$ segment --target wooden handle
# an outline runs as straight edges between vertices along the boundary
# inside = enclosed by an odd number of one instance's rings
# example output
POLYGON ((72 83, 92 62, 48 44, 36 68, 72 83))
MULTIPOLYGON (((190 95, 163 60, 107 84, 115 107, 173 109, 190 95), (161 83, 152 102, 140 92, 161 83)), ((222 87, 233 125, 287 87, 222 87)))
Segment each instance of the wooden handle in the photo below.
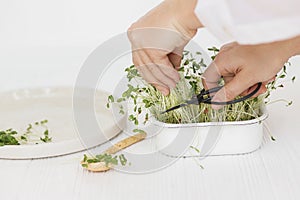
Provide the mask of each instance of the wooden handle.
POLYGON ((142 131, 139 131, 141 132, 133 136, 127 138, 119 142, 106 150, 104 153, 110 154, 114 154, 132 145, 145 139, 147 135, 146 132, 142 131))
MULTIPOLYGON (((109 154, 114 154, 132 145, 145 139, 147 135, 145 131, 139 130, 139 133, 133 136, 127 138, 117 143, 111 147, 107 149, 104 153, 109 154)), ((112 166, 106 166, 104 162, 92 163, 87 163, 82 161, 81 164, 85 164, 87 165, 86 169, 93 172, 104 172, 109 170, 112 166)))

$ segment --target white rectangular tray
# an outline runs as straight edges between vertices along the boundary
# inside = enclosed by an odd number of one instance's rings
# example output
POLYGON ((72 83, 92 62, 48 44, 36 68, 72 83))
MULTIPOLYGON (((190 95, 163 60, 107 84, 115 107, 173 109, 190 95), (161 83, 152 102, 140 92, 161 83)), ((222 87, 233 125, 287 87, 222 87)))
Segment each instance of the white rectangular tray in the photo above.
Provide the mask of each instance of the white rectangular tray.
POLYGON ((170 124, 164 123, 154 120, 153 125, 160 129, 158 134, 156 136, 155 141, 157 150, 167 155, 176 157, 203 156, 226 155, 243 154, 252 152, 258 149, 262 143, 263 135, 263 122, 268 116, 265 106, 262 109, 262 115, 258 118, 251 120, 244 121, 226 122, 193 123, 191 124, 170 124), (186 148, 183 147, 185 144, 186 148), (178 134, 185 134, 181 135, 178 134))

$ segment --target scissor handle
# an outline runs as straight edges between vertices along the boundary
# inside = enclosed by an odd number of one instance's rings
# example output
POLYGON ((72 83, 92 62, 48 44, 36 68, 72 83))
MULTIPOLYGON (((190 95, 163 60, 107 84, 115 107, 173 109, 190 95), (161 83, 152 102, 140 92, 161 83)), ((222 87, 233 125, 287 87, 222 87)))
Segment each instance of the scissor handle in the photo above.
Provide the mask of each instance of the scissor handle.
POLYGON ((250 98, 258 92, 262 85, 262 83, 260 82, 255 90, 249 94, 238 99, 226 102, 215 102, 211 101, 213 97, 210 96, 211 93, 214 93, 219 91, 222 87, 222 86, 210 89, 211 90, 202 90, 200 94, 192 98, 191 100, 187 101, 184 103, 171 108, 165 111, 161 112, 161 114, 165 114, 166 113, 182 107, 187 106, 191 104, 195 104, 198 105, 201 103, 211 104, 220 105, 227 105, 234 104, 239 102, 244 101, 250 98), (203 97, 206 95, 208 95, 207 99, 203 97))
POLYGON ((259 81, 258 85, 254 91, 253 91, 249 94, 238 99, 233 100, 225 102, 217 102, 211 101, 212 99, 212 97, 204 98, 204 95, 208 95, 212 93, 214 93, 220 90, 223 86, 218 87, 210 89, 211 90, 204 90, 198 95, 197 96, 198 103, 202 103, 218 105, 228 105, 233 104, 244 101, 250 98, 257 93, 260 89, 262 85, 261 81, 260 83, 259 81))

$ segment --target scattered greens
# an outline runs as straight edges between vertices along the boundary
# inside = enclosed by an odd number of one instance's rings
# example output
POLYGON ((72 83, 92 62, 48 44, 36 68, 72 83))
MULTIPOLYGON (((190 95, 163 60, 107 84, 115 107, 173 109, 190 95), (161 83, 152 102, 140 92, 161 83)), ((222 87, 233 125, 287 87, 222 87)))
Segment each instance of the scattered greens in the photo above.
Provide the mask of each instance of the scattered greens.
MULTIPOLYGON (((195 55, 187 51, 184 51, 180 70, 179 71, 181 78, 175 89, 171 90, 169 95, 165 96, 151 85, 143 81, 135 66, 133 65, 125 69, 128 81, 127 90, 123 92, 122 96, 118 98, 111 95, 108 98, 107 108, 108 108, 112 105, 118 105, 120 114, 124 114, 124 101, 130 102, 133 106, 128 115, 128 120, 138 127, 141 123, 146 124, 149 120, 150 116, 155 118, 159 121, 166 123, 189 123, 210 122, 215 120, 222 121, 241 121, 254 119, 262 115, 262 105, 268 102, 269 97, 272 91, 284 86, 281 84, 277 84, 279 79, 283 79, 287 77, 286 66, 283 69, 276 77, 276 79, 267 85, 267 93, 254 98, 252 98, 242 102, 226 106, 222 109, 218 111, 212 109, 210 105, 204 104, 187 106, 165 114, 161 114, 162 111, 177 105, 192 97, 193 95, 198 94, 204 87, 201 79, 204 71, 207 66, 204 61, 201 55, 201 52, 196 52, 195 55)), ((215 47, 207 49, 213 52, 212 60, 213 60, 219 51, 220 50, 215 47)), ((225 82, 221 79, 218 84, 222 86, 225 82)), ((291 105, 290 101, 287 105, 291 105)), ((294 81, 295 77, 291 79, 294 81)))
POLYGON ((49 137, 49 130, 45 130, 44 133, 44 137, 40 137, 40 140, 44 142, 45 143, 51 142, 52 140, 53 139, 49 137))
POLYGON ((11 145, 19 145, 19 141, 15 138, 15 135, 17 135, 17 132, 11 129, 9 129, 5 131, 0 131, 0 146, 11 145))
POLYGON ((16 145, 27 144, 32 143, 39 144, 39 142, 47 143, 52 141, 52 139, 49 135, 49 131, 47 127, 48 120, 44 120, 42 121, 33 123, 28 125, 27 129, 26 127, 26 132, 22 134, 16 131, 17 130, 9 129, 4 131, 0 131, 0 146, 11 145, 16 145), (41 130, 43 130, 42 133, 43 136, 40 136, 41 130))
POLYGON ((110 154, 108 154, 104 153, 106 154, 101 154, 94 156, 96 157, 89 158, 85 153, 82 163, 82 167, 87 168, 88 166, 88 164, 94 163, 98 163, 102 162, 106 164, 104 165, 107 167, 113 166, 111 165, 115 165, 122 164, 120 165, 125 166, 127 164, 127 160, 124 155, 124 154, 113 156, 110 154))

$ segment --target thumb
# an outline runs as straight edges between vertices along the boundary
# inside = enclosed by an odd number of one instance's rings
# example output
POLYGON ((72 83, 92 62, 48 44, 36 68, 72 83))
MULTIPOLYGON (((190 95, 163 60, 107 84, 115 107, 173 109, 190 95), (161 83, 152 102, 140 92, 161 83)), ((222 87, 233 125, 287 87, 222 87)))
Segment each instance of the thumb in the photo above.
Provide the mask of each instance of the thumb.
MULTIPOLYGON (((225 84, 223 88, 216 93, 213 98, 212 101, 217 102, 225 102, 233 100, 239 95, 249 88, 255 84, 252 79, 250 79, 248 75, 242 72, 240 72, 229 82, 225 84)), ((213 103, 212 108, 217 110, 223 107, 222 105, 214 105, 213 103)))

